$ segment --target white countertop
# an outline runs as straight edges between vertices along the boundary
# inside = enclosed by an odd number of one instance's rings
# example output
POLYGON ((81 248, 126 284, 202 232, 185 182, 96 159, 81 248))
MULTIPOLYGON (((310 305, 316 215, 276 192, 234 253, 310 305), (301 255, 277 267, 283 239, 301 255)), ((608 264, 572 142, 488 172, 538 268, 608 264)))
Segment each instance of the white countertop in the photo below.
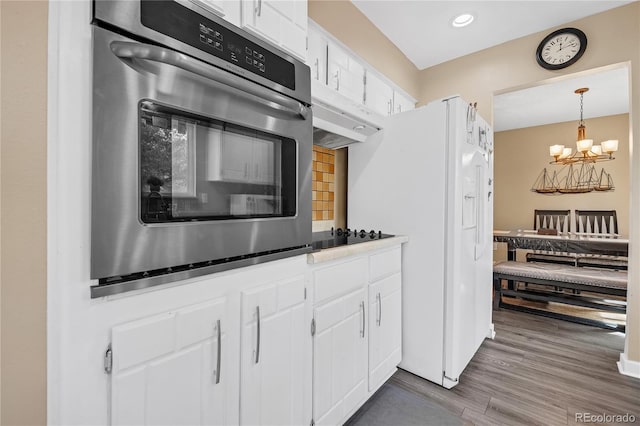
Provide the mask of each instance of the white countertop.
POLYGON ((314 264, 342 258, 383 248, 397 245, 408 242, 409 240, 408 236, 399 235, 397 236, 355 244, 347 245, 320 250, 307 254, 307 264, 314 264))

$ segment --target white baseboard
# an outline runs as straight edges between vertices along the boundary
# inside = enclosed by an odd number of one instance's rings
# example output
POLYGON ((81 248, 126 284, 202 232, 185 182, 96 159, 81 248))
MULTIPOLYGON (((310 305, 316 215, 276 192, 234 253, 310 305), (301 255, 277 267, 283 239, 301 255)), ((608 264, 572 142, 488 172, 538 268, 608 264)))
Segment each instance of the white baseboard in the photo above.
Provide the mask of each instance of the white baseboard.
POLYGON ((640 379, 640 361, 633 361, 628 359, 626 353, 620 353, 620 359, 617 363, 618 369, 620 374, 621 374, 640 379))
POLYGON ((486 337, 491 339, 494 340, 496 335, 494 325, 495 324, 491 323, 488 333, 486 337))

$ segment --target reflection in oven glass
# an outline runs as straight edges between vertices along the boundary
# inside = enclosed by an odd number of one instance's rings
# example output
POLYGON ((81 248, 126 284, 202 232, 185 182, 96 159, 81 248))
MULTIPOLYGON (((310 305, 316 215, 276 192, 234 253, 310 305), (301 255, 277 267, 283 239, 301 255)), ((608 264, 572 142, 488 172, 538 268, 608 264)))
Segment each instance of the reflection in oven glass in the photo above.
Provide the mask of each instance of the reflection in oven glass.
POLYGON ((296 212, 296 188, 295 141, 212 119, 196 116, 159 105, 149 101, 143 101, 140 108, 140 218, 144 223, 241 218, 294 216, 296 212))

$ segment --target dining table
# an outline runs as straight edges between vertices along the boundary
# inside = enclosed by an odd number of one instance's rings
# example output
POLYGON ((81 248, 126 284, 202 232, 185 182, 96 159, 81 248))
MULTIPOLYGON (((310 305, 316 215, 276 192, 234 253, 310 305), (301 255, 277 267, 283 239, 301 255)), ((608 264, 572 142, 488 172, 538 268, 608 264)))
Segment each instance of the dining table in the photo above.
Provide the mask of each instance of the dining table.
POLYGON ((521 249, 553 252, 621 256, 628 256, 628 239, 616 234, 601 234, 568 232, 555 235, 541 234, 534 230, 493 230, 493 242, 507 243, 507 260, 516 260, 516 250, 521 249))

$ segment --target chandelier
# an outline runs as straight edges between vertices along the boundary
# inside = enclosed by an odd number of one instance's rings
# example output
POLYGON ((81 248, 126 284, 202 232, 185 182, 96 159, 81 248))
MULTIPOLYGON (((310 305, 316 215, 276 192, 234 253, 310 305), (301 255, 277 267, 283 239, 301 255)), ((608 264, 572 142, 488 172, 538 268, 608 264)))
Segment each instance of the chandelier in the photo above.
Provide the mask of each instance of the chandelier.
POLYGON ((586 139, 586 128, 583 118, 583 98, 584 94, 590 88, 580 88, 574 91, 580 95, 580 119, 577 136, 576 147, 576 152, 572 154, 572 148, 557 144, 549 147, 550 156, 555 159, 549 164, 558 164, 565 165, 579 162, 588 163, 594 163, 598 161, 605 161, 614 159, 613 154, 618 148, 618 140, 607 140, 598 145, 593 145, 593 139, 586 139))
POLYGON ((614 191, 613 178, 602 168, 598 173, 595 162, 614 160, 613 153, 618 150, 618 140, 607 140, 598 145, 593 145, 593 139, 586 139, 586 128, 583 118, 583 97, 588 88, 580 88, 574 91, 580 95, 580 120, 578 129, 575 154, 572 148, 557 144, 549 147, 549 152, 553 160, 549 164, 567 166, 558 171, 548 172, 546 168, 540 173, 531 189, 532 191, 545 194, 582 193, 594 191, 614 191))

